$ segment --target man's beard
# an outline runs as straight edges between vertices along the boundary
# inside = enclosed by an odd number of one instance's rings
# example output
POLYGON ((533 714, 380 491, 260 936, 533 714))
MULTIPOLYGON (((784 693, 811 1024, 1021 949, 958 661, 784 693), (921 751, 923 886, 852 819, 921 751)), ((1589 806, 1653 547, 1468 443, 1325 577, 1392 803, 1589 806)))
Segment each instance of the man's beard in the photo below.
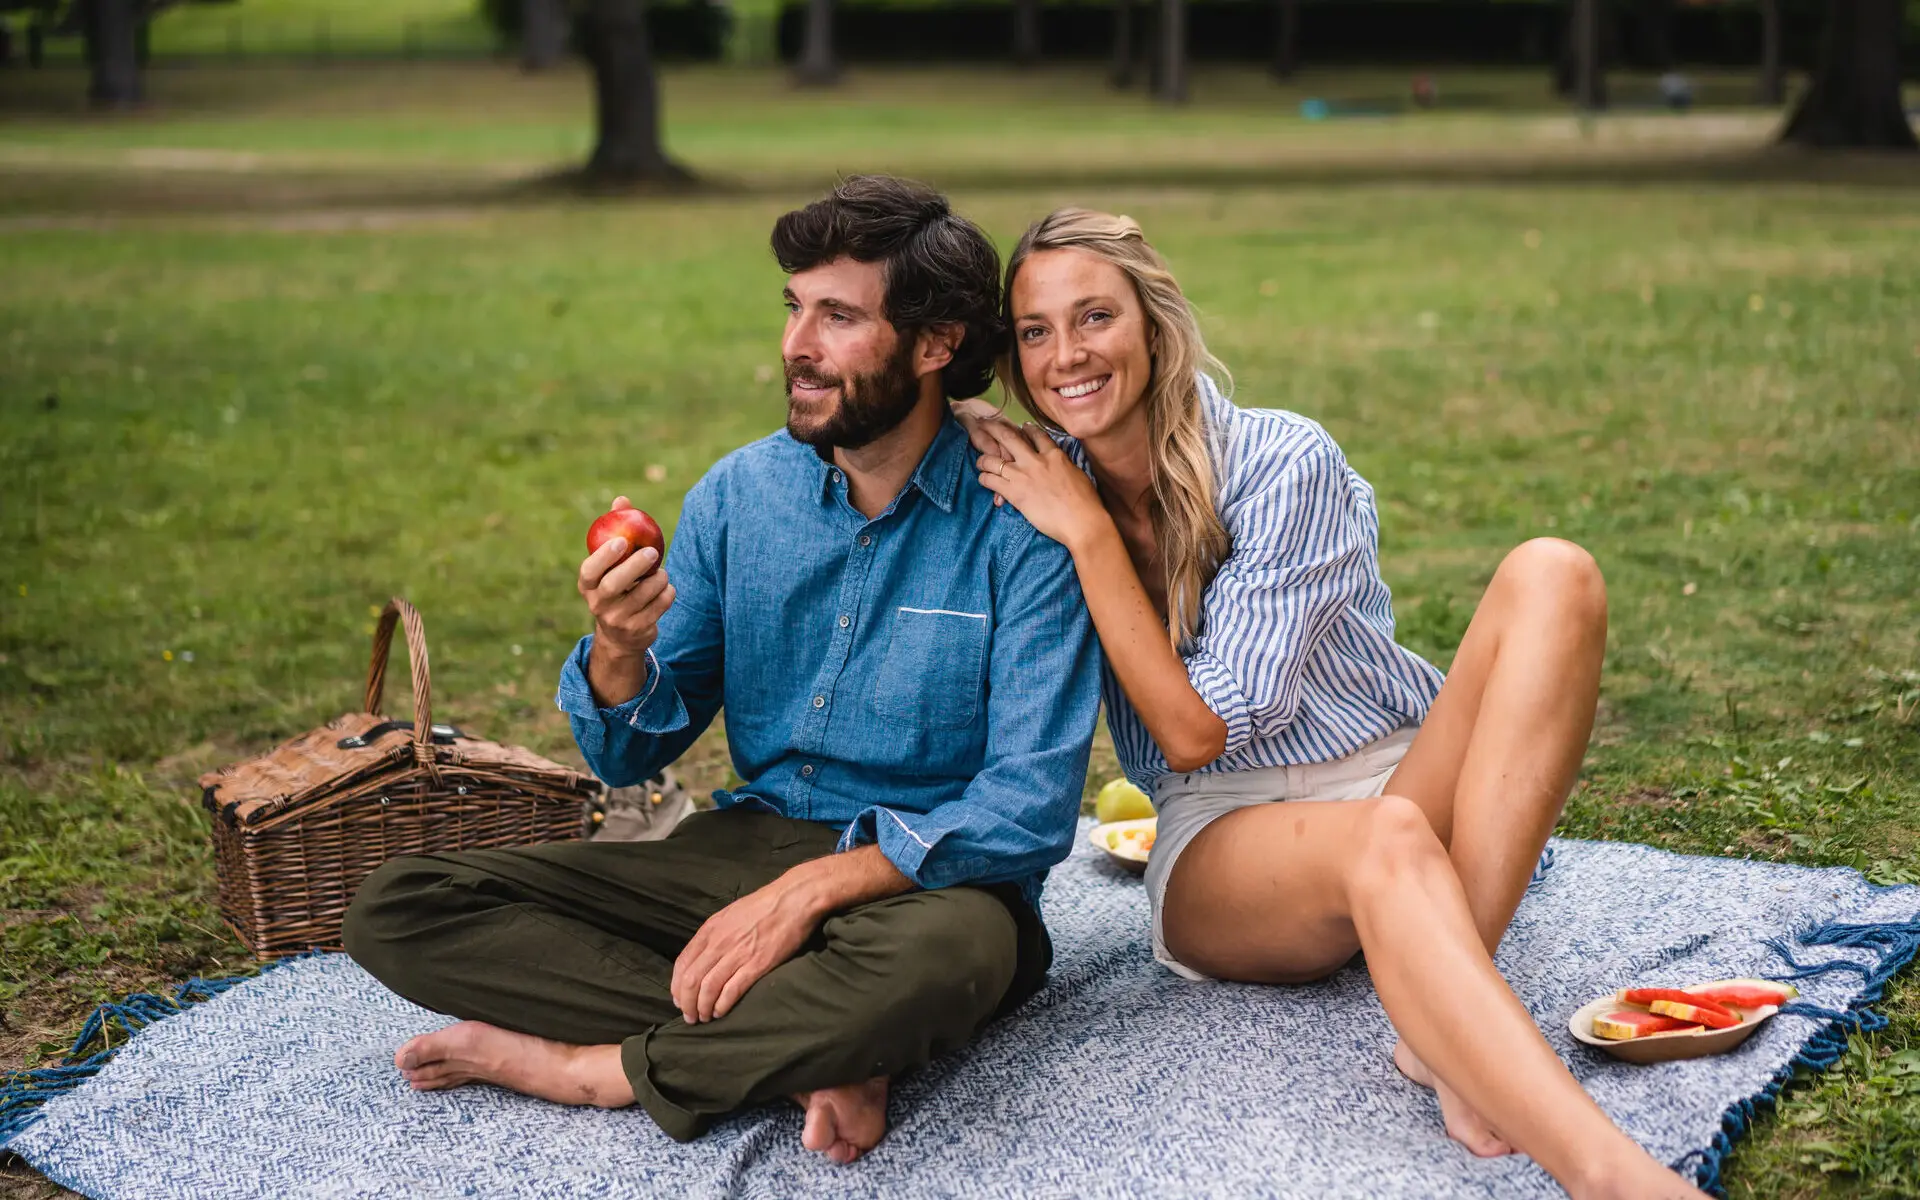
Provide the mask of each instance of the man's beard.
POLYGON ((846 377, 827 375, 790 362, 784 365, 790 402, 787 429, 791 436, 825 456, 836 448, 861 449, 899 426, 919 403, 919 382, 912 369, 913 342, 903 339, 903 345, 887 364, 877 371, 846 377), (837 388, 841 394, 836 408, 824 417, 806 425, 792 403, 792 385, 797 381, 837 388))

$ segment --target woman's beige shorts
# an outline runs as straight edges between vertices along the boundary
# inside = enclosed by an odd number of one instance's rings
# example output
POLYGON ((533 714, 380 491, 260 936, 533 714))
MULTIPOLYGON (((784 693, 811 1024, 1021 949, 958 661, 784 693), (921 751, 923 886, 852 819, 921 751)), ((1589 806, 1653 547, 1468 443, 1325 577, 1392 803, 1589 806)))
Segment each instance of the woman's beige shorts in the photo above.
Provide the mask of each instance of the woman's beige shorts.
POLYGON ((1163 942, 1161 912, 1166 885, 1177 857, 1206 824, 1242 807, 1281 801, 1353 800, 1380 796, 1418 731, 1418 726, 1406 726, 1364 747, 1344 759, 1324 763, 1224 772, 1167 775, 1155 783, 1153 799, 1158 816, 1156 835, 1145 877, 1152 913, 1152 946, 1155 959, 1182 977, 1198 981, 1209 978, 1176 961, 1163 942))

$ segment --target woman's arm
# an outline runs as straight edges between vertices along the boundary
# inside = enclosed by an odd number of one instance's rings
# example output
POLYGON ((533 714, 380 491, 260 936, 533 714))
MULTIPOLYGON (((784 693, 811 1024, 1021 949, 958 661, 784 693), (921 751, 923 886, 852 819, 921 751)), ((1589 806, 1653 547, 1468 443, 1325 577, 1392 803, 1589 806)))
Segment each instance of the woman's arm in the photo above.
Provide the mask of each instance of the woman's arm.
POLYGON ((1226 744, 1227 726, 1192 687, 1185 664, 1172 647, 1165 625, 1154 609, 1113 521, 1101 508, 1100 519, 1068 546, 1104 652, 1121 686, 1166 759, 1169 768, 1177 773, 1199 770, 1219 757, 1226 744))
POLYGON ((1028 431, 986 422, 983 430, 996 441, 995 451, 980 456, 981 484, 1014 505, 1037 530, 1065 546, 1070 553, 1108 664, 1173 771, 1186 772, 1204 768, 1224 751, 1228 727, 1193 688, 1184 662, 1171 646, 1165 623, 1157 615, 1113 521, 1102 505, 1091 481, 1037 428, 1028 431))

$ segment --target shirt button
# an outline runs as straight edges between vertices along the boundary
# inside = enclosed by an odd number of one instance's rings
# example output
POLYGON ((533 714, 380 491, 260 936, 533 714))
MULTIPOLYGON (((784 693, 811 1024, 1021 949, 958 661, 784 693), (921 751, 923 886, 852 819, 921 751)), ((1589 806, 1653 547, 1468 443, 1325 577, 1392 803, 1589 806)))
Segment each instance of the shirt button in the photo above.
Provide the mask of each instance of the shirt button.
POLYGON ((800 774, 804 777, 810 777, 814 772, 814 767, 810 764, 802 766, 800 774))
POLYGON ((837 469, 831 470, 831 478, 833 482, 837 484, 843 482, 843 474, 837 469))
POLYGON ((813 707, 817 709, 823 708, 826 702, 823 695, 816 695, 812 701, 813 707))
POLYGON ((872 540, 870 535, 863 534, 858 537, 858 544, 863 547, 869 546, 872 540))
POLYGON ((838 623, 841 628, 848 628, 851 623, 849 615, 842 614, 838 619, 838 623))

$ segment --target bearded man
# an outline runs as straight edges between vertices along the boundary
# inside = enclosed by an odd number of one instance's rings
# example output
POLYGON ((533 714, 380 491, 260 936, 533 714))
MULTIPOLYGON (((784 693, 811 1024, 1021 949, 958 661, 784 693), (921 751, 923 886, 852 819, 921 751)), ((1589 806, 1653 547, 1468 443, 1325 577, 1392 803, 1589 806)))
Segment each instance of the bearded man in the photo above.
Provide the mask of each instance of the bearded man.
POLYGON ((615 538, 580 564, 577 585, 595 624, 564 664, 557 698, 592 769, 616 787, 645 779, 684 753, 723 707, 737 786, 658 842, 564 844, 397 859, 368 878, 345 920, 351 955, 403 998, 463 1020, 400 1046, 395 1063, 417 1090, 485 1081, 562 1104, 641 1106, 669 1136, 688 1141, 724 1113, 785 1096, 805 1107, 803 1144, 837 1162, 852 1162, 884 1136, 889 1079, 960 1045, 1038 990, 1052 957, 1037 905, 1045 872, 1071 850, 1098 701, 1099 652, 1068 553, 967 478, 973 456, 947 402, 984 393, 1003 336, 993 244, 935 192, 901 179, 849 178, 824 199, 779 218, 771 239, 785 282, 787 428, 726 456, 688 493, 665 565, 615 538))

